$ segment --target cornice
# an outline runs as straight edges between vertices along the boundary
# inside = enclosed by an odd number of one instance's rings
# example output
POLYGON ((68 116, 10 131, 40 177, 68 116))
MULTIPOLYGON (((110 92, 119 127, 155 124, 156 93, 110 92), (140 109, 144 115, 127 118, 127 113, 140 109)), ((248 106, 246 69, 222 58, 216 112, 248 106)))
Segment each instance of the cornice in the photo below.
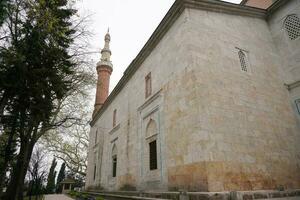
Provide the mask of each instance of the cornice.
POLYGON ((249 1, 247 0, 242 0, 240 3, 240 5, 244 5, 249 1))
POLYGON ((90 123, 91 126, 93 126, 97 120, 101 115, 107 108, 113 100, 117 94, 118 94, 142 63, 156 46, 172 25, 180 15, 183 12, 184 8, 182 4, 184 2, 180 0, 179 1, 175 1, 175 2, 171 7, 163 19, 153 33, 149 39, 138 54, 134 60, 133 60, 125 71, 122 77, 108 97, 101 108, 102 109, 99 109, 90 123))
POLYGON ((268 9, 267 7, 267 17, 268 17, 273 14, 276 10, 291 0, 278 0, 272 4, 268 9))
POLYGON ((288 90, 291 90, 295 88, 300 87, 300 80, 296 81, 292 83, 286 84, 285 85, 288 90))
POLYGON ((216 12, 248 16, 262 18, 266 18, 266 11, 262 9, 249 7, 237 4, 230 3, 216 0, 176 0, 160 23, 134 60, 133 60, 125 71, 122 77, 108 97, 101 108, 97 112, 90 123, 91 126, 93 126, 97 120, 108 107, 113 100, 118 94, 133 75, 156 46, 181 14, 185 8, 190 8, 195 9, 206 10, 216 12))
POLYGON ((256 17, 261 18, 265 18, 266 16, 266 10, 258 8, 251 7, 233 3, 220 1, 214 0, 184 0, 184 6, 188 8, 192 8, 196 9, 205 10, 216 12, 231 14, 246 16, 256 17))

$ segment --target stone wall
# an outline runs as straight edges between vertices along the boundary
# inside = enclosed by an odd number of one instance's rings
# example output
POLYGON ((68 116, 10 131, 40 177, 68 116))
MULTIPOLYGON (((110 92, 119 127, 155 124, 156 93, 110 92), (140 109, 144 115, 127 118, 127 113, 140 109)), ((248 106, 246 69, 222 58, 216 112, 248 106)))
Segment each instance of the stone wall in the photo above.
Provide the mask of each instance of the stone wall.
POLYGON ((265 20, 190 9, 185 12, 188 17, 186 31, 188 50, 187 58, 190 62, 188 66, 176 79, 169 81, 165 99, 169 109, 165 109, 166 113, 166 137, 167 145, 169 186, 177 188, 185 188, 189 190, 199 190, 218 191, 271 189, 283 185, 290 188, 296 188, 300 186, 299 151, 300 132, 290 106, 288 98, 288 93, 281 78, 280 63, 280 58, 265 20), (248 51, 250 70, 246 73, 241 70, 236 47, 248 51))
POLYGON ((126 186, 138 190, 162 190, 217 191, 272 189, 278 187, 295 188, 300 187, 299 151, 300 131, 298 127, 289 102, 288 92, 284 85, 280 68, 281 59, 274 44, 267 22, 263 19, 198 10, 189 8, 184 11, 160 42, 101 116, 91 129, 87 186, 101 186, 108 190, 116 190, 126 186), (150 172, 145 160, 147 149, 145 134, 145 128, 150 119, 156 121, 158 144, 159 167, 154 173, 150 172), (249 71, 244 73, 241 69, 238 54, 238 48, 246 51, 249 59, 249 71), (112 178, 112 168, 111 151, 116 144, 118 154, 117 177, 112 178), (145 77, 150 71, 152 79, 152 95, 145 100, 144 82, 145 77), (113 109, 117 109, 117 125, 112 127, 113 109), (94 166, 95 162, 97 170, 95 181, 93 178, 94 166), (97 143, 94 142, 97 129, 97 143))
POLYGON ((290 39, 286 31, 284 24, 287 16, 293 14, 297 14, 300 19, 300 0, 291 0, 271 15, 269 17, 268 22, 273 39, 280 56, 281 56, 281 61, 280 66, 283 71, 283 77, 285 85, 290 85, 290 98, 291 104, 294 109, 294 112, 298 119, 299 127, 300 125, 300 113, 296 107, 295 100, 300 99, 300 37, 294 40, 290 39))

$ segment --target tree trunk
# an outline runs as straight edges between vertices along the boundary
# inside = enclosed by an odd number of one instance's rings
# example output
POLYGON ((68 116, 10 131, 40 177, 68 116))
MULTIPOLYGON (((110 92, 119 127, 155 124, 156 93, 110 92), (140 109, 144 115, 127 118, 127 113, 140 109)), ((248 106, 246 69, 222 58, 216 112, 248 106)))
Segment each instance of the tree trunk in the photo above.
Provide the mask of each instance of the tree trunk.
POLYGON ((4 92, 0 102, 0 117, 2 117, 4 113, 4 109, 7 104, 8 100, 7 92, 4 92))
POLYGON ((5 145, 5 150, 4 161, 2 166, 0 166, 0 197, 2 194, 4 184, 5 176, 6 178, 6 173, 8 165, 12 158, 11 151, 13 143, 14 131, 12 131, 9 135, 6 146, 5 145))
POLYGON ((16 164, 13 168, 13 170, 10 182, 8 186, 7 191, 5 195, 5 199, 8 200, 22 200, 23 198, 23 190, 24 180, 27 170, 28 165, 31 157, 32 149, 33 151, 34 142, 31 142, 25 139, 21 144, 19 155, 17 157, 17 162, 16 164))

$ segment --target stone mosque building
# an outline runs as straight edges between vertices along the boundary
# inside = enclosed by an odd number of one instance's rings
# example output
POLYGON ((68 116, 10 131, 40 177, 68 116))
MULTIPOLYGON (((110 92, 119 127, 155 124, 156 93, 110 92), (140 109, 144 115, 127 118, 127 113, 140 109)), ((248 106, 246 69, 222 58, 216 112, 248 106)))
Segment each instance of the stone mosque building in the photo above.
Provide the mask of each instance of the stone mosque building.
POLYGON ((86 183, 87 188, 102 188, 108 191, 129 189, 147 191, 234 191, 284 188, 291 189, 300 188, 300 0, 243 0, 239 5, 216 0, 176 0, 143 48, 129 66, 113 91, 108 96, 109 80, 114 67, 110 59, 111 51, 109 45, 111 39, 108 32, 105 36, 105 45, 101 52, 102 56, 97 65, 98 79, 94 111, 91 123, 90 140, 88 152, 88 169, 86 183))

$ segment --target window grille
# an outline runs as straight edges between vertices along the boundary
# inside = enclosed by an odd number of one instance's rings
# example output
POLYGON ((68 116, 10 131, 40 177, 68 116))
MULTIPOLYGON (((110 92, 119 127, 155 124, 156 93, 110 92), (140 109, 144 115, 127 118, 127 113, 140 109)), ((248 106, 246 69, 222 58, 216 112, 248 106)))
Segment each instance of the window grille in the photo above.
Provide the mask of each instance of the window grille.
POLYGON ((112 159, 113 163, 113 168, 112 171, 113 169, 112 173, 112 177, 116 177, 117 165, 117 155, 114 155, 112 159))
POLYGON ((242 71, 248 72, 246 71, 248 71, 247 66, 246 57, 245 53, 241 50, 240 49, 238 53, 241 66, 242 71))
POLYGON ((297 39, 300 35, 300 21, 299 17, 295 14, 291 15, 289 15, 286 19, 284 23, 284 26, 288 35, 291 40, 293 40, 297 39))
POLYGON ((149 143, 149 155, 150 153, 149 158, 150 170, 154 170, 157 169, 157 153, 156 140, 149 143))
POLYGON ((149 73, 145 78, 145 96, 146 98, 150 96, 152 92, 151 73, 149 73))

